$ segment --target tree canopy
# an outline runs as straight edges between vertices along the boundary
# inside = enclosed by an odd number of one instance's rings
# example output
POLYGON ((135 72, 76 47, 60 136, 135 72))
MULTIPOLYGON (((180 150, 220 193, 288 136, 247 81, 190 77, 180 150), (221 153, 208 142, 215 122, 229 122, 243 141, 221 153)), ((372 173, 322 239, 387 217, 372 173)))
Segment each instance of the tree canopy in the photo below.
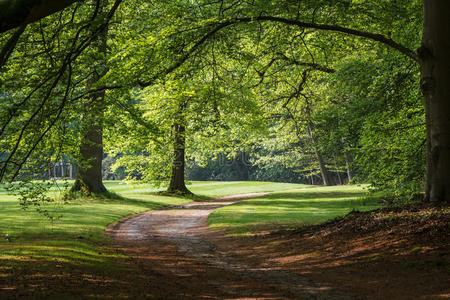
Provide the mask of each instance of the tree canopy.
POLYGON ((364 0, 306 1, 114 1, 8 1, 1 2, 0 73, 0 145, 1 149, 0 180, 8 181, 35 177, 64 156, 83 168, 95 167, 94 158, 83 155, 83 145, 99 145, 97 155, 114 157, 113 170, 125 169, 129 177, 167 184, 181 160, 193 178, 197 167, 209 168, 208 179, 218 178, 217 160, 242 161, 233 167, 248 178, 276 179, 290 177, 294 181, 332 185, 350 182, 370 182, 373 188, 387 190, 395 197, 410 197, 424 192, 427 200, 448 201, 449 125, 448 116, 448 46, 443 37, 450 30, 447 1, 368 1, 364 0), (89 140, 86 134, 95 123, 105 138, 89 140), (101 98, 101 108, 85 104, 101 98))

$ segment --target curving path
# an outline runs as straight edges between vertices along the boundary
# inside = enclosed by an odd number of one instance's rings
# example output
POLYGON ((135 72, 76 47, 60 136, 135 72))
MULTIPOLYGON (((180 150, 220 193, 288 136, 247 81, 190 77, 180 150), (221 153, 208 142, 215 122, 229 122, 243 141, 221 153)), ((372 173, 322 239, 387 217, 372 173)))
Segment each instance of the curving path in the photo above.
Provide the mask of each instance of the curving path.
POLYGON ((309 280, 296 274, 269 268, 256 266, 242 258, 231 257, 218 249, 217 245, 222 237, 220 233, 209 230, 207 224, 207 217, 214 209, 231 204, 243 199, 248 199, 262 196, 268 193, 253 193, 229 196, 201 202, 195 202, 160 210, 149 211, 126 218, 107 229, 107 234, 117 241, 119 246, 139 268, 141 276, 147 276, 150 283, 148 296, 170 299, 196 298, 201 299, 360 299, 353 296, 343 294, 330 288, 317 286, 309 280))

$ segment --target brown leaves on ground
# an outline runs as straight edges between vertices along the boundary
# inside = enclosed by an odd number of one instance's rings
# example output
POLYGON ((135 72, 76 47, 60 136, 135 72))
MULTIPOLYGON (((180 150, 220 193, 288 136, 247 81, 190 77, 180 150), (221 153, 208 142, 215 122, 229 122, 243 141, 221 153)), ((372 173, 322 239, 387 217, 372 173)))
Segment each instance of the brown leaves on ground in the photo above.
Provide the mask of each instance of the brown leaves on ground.
POLYGON ((450 222, 450 210, 448 204, 415 204, 406 206, 388 207, 369 212, 352 212, 345 216, 320 225, 310 226, 295 230, 280 232, 248 239, 238 238, 228 238, 228 247, 223 241, 220 245, 232 252, 240 244, 240 249, 234 251, 234 256, 249 258, 259 265, 288 270, 304 275, 316 281, 350 292, 362 295, 370 299, 443 299, 450 298, 450 249, 449 244, 450 222))

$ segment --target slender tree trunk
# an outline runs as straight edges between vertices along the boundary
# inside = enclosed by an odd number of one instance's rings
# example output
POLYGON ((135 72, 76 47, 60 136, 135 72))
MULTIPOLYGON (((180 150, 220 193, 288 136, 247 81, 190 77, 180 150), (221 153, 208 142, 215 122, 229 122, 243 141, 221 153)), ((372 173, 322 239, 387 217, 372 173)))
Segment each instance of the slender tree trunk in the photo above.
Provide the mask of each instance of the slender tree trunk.
POLYGON ((185 177, 184 173, 185 169, 185 133, 184 118, 183 116, 186 105, 184 102, 180 107, 180 110, 175 118, 174 127, 174 157, 172 165, 172 171, 170 183, 167 191, 170 193, 187 194, 192 194, 187 188, 185 184, 185 177))
POLYGON ((421 86, 424 96, 425 102, 427 129, 427 174, 426 195, 425 200, 430 201, 450 201, 450 43, 449 39, 450 35, 450 1, 446 0, 423 0, 424 12, 424 22, 422 44, 418 51, 421 61, 421 86))
POLYGON ((311 169, 310 175, 311 181, 311 185, 314 185, 314 182, 313 173, 311 169))
POLYGON ((333 185, 331 181, 329 173, 327 168, 326 167, 323 157, 318 149, 316 141, 312 132, 311 125, 312 124, 308 124, 308 131, 313 147, 317 161, 319 165, 319 167, 324 185, 329 186, 333 185))
POLYGON ((349 151, 347 149, 345 152, 345 158, 346 166, 348 181, 349 182, 353 179, 353 175, 351 169, 351 165, 352 159, 349 151))
POLYGON ((61 178, 64 178, 65 176, 65 174, 64 161, 65 160, 61 159, 61 178))
POLYGON ((322 156, 318 150, 316 149, 315 148, 315 153, 319 166, 322 178, 324 185, 329 186, 333 185, 330 179, 329 173, 322 156))
POLYGON ((334 156, 334 160, 336 172, 338 179, 339 185, 343 185, 343 183, 340 173, 339 167, 337 162, 337 158, 335 154, 334 156))

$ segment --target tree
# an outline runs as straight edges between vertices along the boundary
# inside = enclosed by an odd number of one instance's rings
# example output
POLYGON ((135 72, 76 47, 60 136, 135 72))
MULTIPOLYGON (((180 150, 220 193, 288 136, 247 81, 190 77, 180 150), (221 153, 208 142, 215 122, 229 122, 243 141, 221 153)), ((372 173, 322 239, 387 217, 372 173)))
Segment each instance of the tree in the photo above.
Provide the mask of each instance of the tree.
POLYGON ((29 25, 20 36, 8 60, 1 70, 1 93, 2 100, 1 127, 1 149, 5 153, 0 163, 0 176, 2 181, 10 181, 22 178, 21 172, 34 170, 38 173, 48 167, 48 160, 59 161, 62 155, 74 157, 74 151, 70 149, 75 142, 80 106, 79 99, 88 97, 95 92, 86 88, 87 70, 82 62, 86 62, 84 52, 104 29, 112 18, 121 1, 119 0, 109 7, 107 12, 99 17, 97 6, 83 5, 63 11, 59 16, 53 15, 29 25))
POLYGON ((187 100, 183 100, 179 105, 178 109, 173 117, 174 121, 173 126, 173 140, 174 138, 173 147, 173 157, 172 168, 169 186, 168 187, 167 192, 172 193, 189 194, 191 193, 187 188, 185 184, 185 159, 186 135, 185 121, 184 116, 187 104, 187 100))
MULTIPOLYGON (((299 22, 280 18, 264 17, 256 17, 255 20, 272 20, 306 28, 313 28, 321 30, 334 31, 346 33, 367 38, 384 44, 395 49, 408 56, 419 63, 421 67, 421 85, 425 100, 427 133, 427 177, 425 201, 439 202, 443 201, 450 202, 450 118, 447 118, 450 114, 450 64, 450 45, 447 40, 450 33, 450 2, 443 0, 423 0, 424 16, 422 44, 417 53, 383 36, 362 31, 354 30, 338 26, 299 22)), ((240 18, 239 22, 251 20, 240 18)))
POLYGON ((439 202, 444 201, 450 201, 450 133, 450 121, 448 117, 450 110, 450 103, 449 70, 450 59, 448 55, 450 46, 446 41, 450 30, 450 18, 448 18, 450 3, 444 0, 423 0, 424 16, 422 46, 416 52, 386 36, 368 31, 354 29, 337 25, 313 22, 303 22, 297 19, 276 16, 258 15, 250 17, 238 17, 219 23, 220 29, 236 24, 254 22, 279 22, 290 26, 342 33, 371 40, 385 45, 394 49, 414 60, 421 66, 421 85, 425 100, 427 133, 427 177, 425 201, 439 202))
MULTIPOLYGON (((70 192, 80 192, 85 195, 97 194, 101 194, 107 191, 102 181, 103 138, 103 123, 105 100, 105 90, 92 93, 87 99, 82 102, 82 119, 80 149, 81 159, 78 166, 75 181, 70 192)), ((99 33, 95 41, 91 46, 90 61, 95 62, 90 73, 90 77, 86 83, 86 89, 91 90, 100 79, 106 74, 107 70, 106 60, 107 50, 108 27, 104 27, 103 31, 99 33)), ((104 14, 104 8, 107 7, 107 1, 103 1, 99 6, 99 15, 104 14)))
MULTIPOLYGON (((450 201, 449 166, 450 162, 449 143, 448 98, 449 63, 447 56, 450 45, 445 41, 449 31, 448 10, 450 4, 444 0, 404 1, 362 1, 309 1, 293 2, 267 1, 245 2, 231 5, 221 2, 204 1, 200 3, 182 2, 174 4, 166 3, 168 10, 173 10, 172 18, 163 18, 165 6, 155 13, 161 17, 150 21, 154 24, 158 22, 168 25, 171 21, 174 26, 168 26, 166 32, 163 25, 159 26, 166 35, 161 40, 165 43, 152 43, 148 50, 150 64, 139 64, 144 66, 130 71, 134 77, 138 72, 142 75, 140 79, 131 81, 141 86, 150 86, 161 73, 169 73, 177 69, 206 48, 212 40, 223 36, 222 31, 232 35, 255 34, 255 28, 264 24, 279 24, 286 27, 296 28, 300 31, 319 31, 336 33, 331 39, 335 40, 336 34, 343 34, 349 42, 351 36, 387 46, 405 55, 420 65, 421 71, 421 85, 425 101, 427 137, 427 172, 426 201, 450 201), (424 13, 422 45, 416 53, 413 49, 419 46, 419 29, 415 27, 413 19, 420 20, 421 16, 417 12, 421 2, 423 5, 424 13), (160 52, 165 47, 172 50, 166 53, 160 52), (239 24, 243 28, 240 34, 236 28, 239 24), (158 61, 165 61, 160 64, 152 63, 158 61), (358 16, 357 21, 352 16, 358 16), (267 11, 273 12, 268 16, 267 11)), ((13 22, 9 29, 17 27, 22 23, 13 22)), ((128 80, 129 76, 124 76, 124 80, 128 80)), ((13 16, 19 16, 16 11, 13 16)))
POLYGON ((424 0, 424 22, 422 44, 418 51, 421 70, 421 86, 425 99, 425 103, 427 134, 427 173, 426 196, 426 201, 450 201, 450 87, 450 44, 447 39, 450 34, 450 2, 443 0, 424 0))

